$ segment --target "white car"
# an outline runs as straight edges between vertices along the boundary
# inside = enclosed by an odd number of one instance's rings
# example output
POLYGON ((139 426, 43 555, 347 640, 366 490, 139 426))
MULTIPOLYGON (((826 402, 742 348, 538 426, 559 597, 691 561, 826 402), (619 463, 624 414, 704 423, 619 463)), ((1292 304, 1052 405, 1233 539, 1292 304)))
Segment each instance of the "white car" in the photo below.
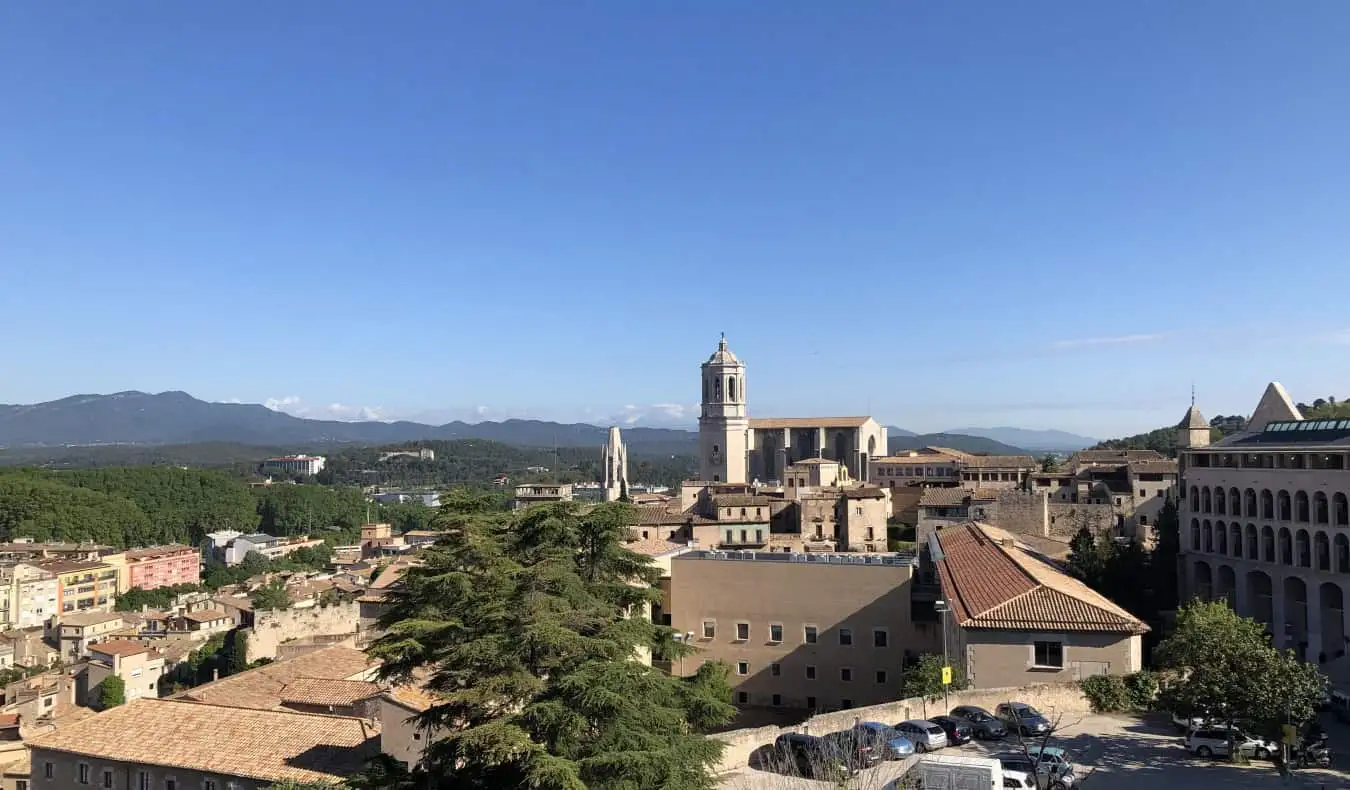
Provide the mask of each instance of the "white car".
POLYGON ((1027 790, 1037 790, 1037 784, 1030 774, 1026 772, 1006 769, 1002 769, 1003 788, 1024 788, 1027 790))
POLYGON ((1171 718, 1174 725, 1181 731, 1186 732, 1203 727, 1208 722, 1202 717, 1185 717, 1173 712, 1171 718))
MULTIPOLYGON (((1191 731, 1186 735, 1185 743, 1187 750, 1200 757, 1225 756, 1229 755, 1229 729, 1222 727, 1212 727, 1206 726, 1191 731)), ((1247 758, 1268 759, 1279 750, 1279 745, 1272 741, 1252 737, 1239 731, 1233 731, 1233 742, 1240 754, 1247 758)))

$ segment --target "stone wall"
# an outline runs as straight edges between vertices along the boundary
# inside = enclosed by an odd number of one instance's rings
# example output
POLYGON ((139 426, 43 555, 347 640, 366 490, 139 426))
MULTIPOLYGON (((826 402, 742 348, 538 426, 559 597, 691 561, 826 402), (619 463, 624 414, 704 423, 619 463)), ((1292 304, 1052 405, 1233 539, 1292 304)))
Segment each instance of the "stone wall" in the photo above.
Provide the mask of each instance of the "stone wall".
POLYGON ((324 636, 343 635, 357 635, 359 619, 359 606, 355 601, 337 604, 278 611, 256 612, 254 624, 248 631, 248 658, 250 662, 263 658, 277 658, 282 643, 324 636))
POLYGON ((959 705, 975 705, 991 711, 999 704, 1010 701, 1025 702, 1037 708, 1053 722, 1061 716, 1066 724, 1090 712, 1090 706, 1077 683, 1036 685, 998 689, 981 689, 951 693, 949 703, 940 698, 935 701, 916 698, 817 715, 797 725, 783 728, 771 726, 730 731, 711 736, 727 744, 716 772, 722 773, 745 768, 754 752, 761 747, 769 745, 781 734, 800 732, 819 735, 846 729, 861 721, 877 721, 892 724, 909 719, 938 715, 959 705))
POLYGON ((1116 518, 1113 506, 1109 504, 1084 504, 1053 501, 1044 492, 1005 491, 999 494, 997 502, 983 506, 986 522, 1012 533, 1042 536, 1064 541, 1070 539, 1085 525, 1096 534, 1111 534, 1116 524, 1116 518))

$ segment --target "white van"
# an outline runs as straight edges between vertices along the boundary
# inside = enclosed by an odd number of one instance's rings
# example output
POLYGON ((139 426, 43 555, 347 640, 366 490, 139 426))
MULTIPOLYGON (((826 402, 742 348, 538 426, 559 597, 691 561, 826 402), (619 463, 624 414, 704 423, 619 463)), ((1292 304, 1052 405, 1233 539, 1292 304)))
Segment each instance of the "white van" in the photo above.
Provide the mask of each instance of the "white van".
POLYGON ((959 755, 944 755, 924 754, 918 758, 917 764, 902 778, 887 788, 904 788, 913 786, 913 778, 918 777, 924 790, 964 790, 977 788, 1035 790, 1036 782, 1028 773, 1004 770, 997 759, 959 755))

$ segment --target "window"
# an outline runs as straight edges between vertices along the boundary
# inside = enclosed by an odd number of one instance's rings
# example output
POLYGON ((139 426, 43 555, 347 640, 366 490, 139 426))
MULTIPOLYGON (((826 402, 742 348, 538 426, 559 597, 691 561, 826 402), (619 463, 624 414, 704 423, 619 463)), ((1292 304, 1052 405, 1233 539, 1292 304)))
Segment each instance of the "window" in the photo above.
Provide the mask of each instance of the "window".
POLYGON ((740 622, 736 624, 736 637, 737 641, 746 641, 749 639, 750 629, 750 624, 746 622, 740 622))
POLYGON ((1141 489, 1139 493, 1139 498, 1143 498, 1147 497, 1147 493, 1145 489, 1141 489))
POLYGON ((807 708, 811 710, 815 710, 816 706, 816 698, 813 696, 808 696, 806 699, 806 704, 807 708))
POLYGON ((771 675, 776 677, 781 675, 781 665, 778 663, 772 663, 770 668, 771 670, 771 675))
POLYGON ((877 684, 882 685, 887 684, 887 672, 884 670, 877 670, 875 674, 875 679, 877 684))
POLYGON ((16 780, 16 790, 29 790, 29 785, 27 780, 16 780))
POLYGON ((817 643, 817 628, 814 626, 804 626, 804 642, 808 644, 813 644, 817 643))
POLYGON ((737 670, 737 674, 743 676, 748 675, 749 671, 749 662, 738 662, 736 666, 737 670))
POLYGON ((737 692, 737 702, 740 704, 748 704, 749 700, 748 692, 740 691, 742 692, 737 692))
POLYGON ((850 646, 853 644, 852 633, 850 628, 839 628, 839 644, 842 646, 850 646))
POLYGON ((102 787, 110 789, 114 787, 113 771, 105 768, 102 772, 102 787))
POLYGON ((217 790, 217 785, 215 780, 209 779, 205 779, 203 782, 203 790, 217 790))
POLYGON ((1140 525, 1147 526, 1148 524, 1148 517, 1145 515, 1139 515, 1139 521, 1140 525))
POLYGON ((805 675, 806 679, 811 680, 816 679, 816 667, 813 665, 807 665, 805 668, 805 675))
POLYGON ((77 767, 77 780, 79 784, 86 785, 90 783, 91 770, 89 765, 85 763, 80 763, 77 767))
POLYGON ((143 771, 138 772, 137 786, 137 790, 151 790, 151 777, 149 772, 143 771))
POLYGON ((873 633, 874 647, 881 648, 888 647, 888 631, 883 628, 874 628, 873 633))
POLYGON ((1058 641, 1034 641, 1034 648, 1033 665, 1037 667, 1056 668, 1063 668, 1063 643, 1058 641))
POLYGON ((165 790, 177 790, 177 783, 176 779, 172 778, 166 778, 165 781, 165 790))
POLYGON ((715 621, 709 620, 703 620, 703 638, 707 639, 711 639, 715 638, 716 630, 716 625, 715 621))
POLYGON ((845 667, 840 669, 840 679, 844 682, 851 682, 853 678, 852 675, 852 668, 845 667))
POLYGON ((780 694, 773 694, 771 698, 771 706, 777 707, 782 705, 782 698, 780 694))
POLYGON ((44 763, 44 778, 50 779, 53 778, 54 770, 54 765, 52 762, 48 761, 44 763))
POLYGON ((783 640, 783 628, 782 624, 771 624, 769 638, 772 643, 781 643, 783 640))
POLYGON ((763 543, 763 531, 760 529, 755 529, 755 543, 763 543))
POLYGON ((853 704, 851 699, 846 698, 841 700, 841 709, 846 710, 852 708, 853 704))

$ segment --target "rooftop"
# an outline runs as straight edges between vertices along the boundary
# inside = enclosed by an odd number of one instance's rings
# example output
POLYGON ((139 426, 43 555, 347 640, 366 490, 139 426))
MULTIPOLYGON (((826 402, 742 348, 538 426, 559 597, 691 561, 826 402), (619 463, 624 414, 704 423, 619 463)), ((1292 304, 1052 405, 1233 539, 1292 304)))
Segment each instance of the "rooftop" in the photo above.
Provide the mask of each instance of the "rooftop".
POLYGON ((111 567, 105 563, 97 561, 76 561, 56 559, 52 560, 39 560, 32 563, 44 570, 57 574, 103 569, 111 567))
POLYGON ((1227 438, 1217 446, 1244 446, 1255 445, 1278 446, 1298 446, 1302 447, 1323 445, 1343 447, 1350 444, 1350 419, 1328 419, 1324 420, 1285 420, 1268 422, 1262 431, 1242 434, 1227 438))
POLYGON ((385 696, 410 709, 419 712, 424 711, 439 703, 441 700, 429 691, 419 686, 413 685, 401 685, 388 690, 385 696))
POLYGON ((264 533, 254 533, 252 534, 244 535, 237 538, 239 540, 243 540, 251 543, 274 542, 280 539, 264 533))
POLYGON ((1154 450, 1082 450, 1072 454, 1071 461, 1084 464, 1111 463, 1123 464, 1145 460, 1168 460, 1164 455, 1154 450))
POLYGON ((961 459, 962 465, 968 468, 1012 468, 1016 469, 1039 468, 1039 464, 1033 457, 1025 455, 968 455, 961 459))
POLYGON ((757 495, 731 494, 713 495, 712 500, 715 507, 768 507, 773 500, 769 496, 757 495))
POLYGON ((917 564, 917 554, 913 552, 878 553, 800 553, 749 551, 700 551, 688 551, 678 556, 677 560, 761 561, 767 562, 845 565, 900 566, 909 567, 917 564))
POLYGON ((362 679, 368 670, 374 667, 363 652, 349 647, 336 646, 321 649, 268 664, 182 692, 177 698, 195 702, 267 710, 280 707, 283 688, 301 678, 312 678, 341 680, 362 679))
POLYGON ((191 546, 177 544, 127 550, 125 554, 128 560, 148 559, 183 553, 197 553, 191 546))
POLYGON ((662 556, 687 549, 688 545, 681 541, 677 541, 664 538, 643 538, 626 543, 624 547, 636 553, 652 557, 662 556))
POLYGON ((791 418, 753 418, 749 420, 750 428, 760 430, 800 428, 818 428, 822 427, 833 428, 841 427, 856 428, 861 427, 872 418, 865 416, 847 416, 843 417, 813 417, 791 418))
POLYGON ((320 705, 339 707, 350 706, 381 693, 385 688, 377 683, 362 681, 339 680, 322 678, 299 678, 283 687, 280 697, 281 703, 320 705))
POLYGON ((845 498, 856 499, 885 498, 886 494, 886 490, 878 487, 861 486, 852 488, 846 488, 842 490, 842 494, 845 498))
POLYGON ((921 496, 918 505, 922 507, 956 507, 975 501, 996 501, 1000 492, 996 489, 985 488, 971 489, 960 487, 952 488, 926 488, 921 496))
POLYGON ((93 612, 83 612, 59 615, 59 624, 63 626, 71 626, 86 627, 114 621, 123 621, 123 614, 119 612, 106 612, 97 611, 93 612))
POLYGON ((973 523, 940 530, 934 534, 941 553, 936 559, 943 593, 950 601, 958 623, 963 627, 1017 630, 1039 630, 1140 634, 1149 630, 1147 625, 1076 579, 1033 556, 1009 533, 986 525, 973 523))
POLYGON ((29 741, 30 748, 50 750, 114 761, 192 770, 215 775, 249 778, 269 782, 331 782, 356 774, 375 751, 378 729, 362 719, 281 711, 251 710, 170 700, 140 698, 29 741))
POLYGON ((185 612, 181 616, 185 619, 200 623, 210 622, 222 619, 227 619, 231 616, 222 609, 211 608, 189 612, 185 612))
POLYGON ((129 640, 109 640, 88 646, 90 651, 110 655, 125 657, 147 653, 151 650, 147 645, 129 640))

